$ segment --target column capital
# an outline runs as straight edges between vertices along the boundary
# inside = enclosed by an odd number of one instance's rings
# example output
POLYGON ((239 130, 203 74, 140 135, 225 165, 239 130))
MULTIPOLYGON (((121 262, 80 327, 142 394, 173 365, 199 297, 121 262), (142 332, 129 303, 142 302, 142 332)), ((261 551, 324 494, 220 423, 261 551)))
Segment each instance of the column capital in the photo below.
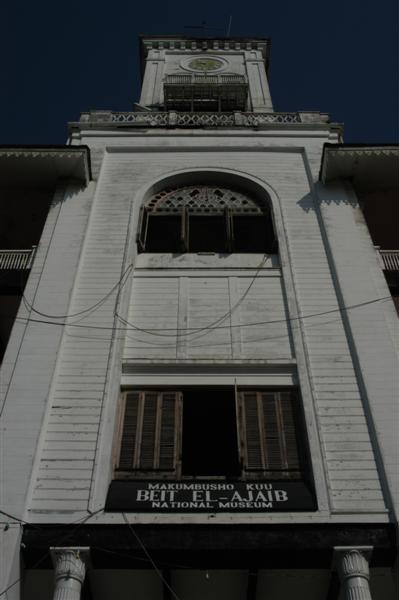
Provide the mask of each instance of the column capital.
POLYGON ((333 565, 338 571, 341 582, 344 588, 345 598, 348 600, 371 600, 369 584, 369 562, 373 548, 369 546, 348 546, 346 547, 335 547, 333 565))
POLYGON ((371 558, 373 547, 371 546, 334 546, 333 564, 333 568, 335 568, 341 573, 344 578, 349 577, 362 576, 368 578, 369 576, 369 562, 371 558))
POLYGON ((55 577, 56 581, 60 579, 73 579, 82 584, 84 580, 89 558, 89 547, 50 547, 50 553, 53 561, 55 572, 55 577))

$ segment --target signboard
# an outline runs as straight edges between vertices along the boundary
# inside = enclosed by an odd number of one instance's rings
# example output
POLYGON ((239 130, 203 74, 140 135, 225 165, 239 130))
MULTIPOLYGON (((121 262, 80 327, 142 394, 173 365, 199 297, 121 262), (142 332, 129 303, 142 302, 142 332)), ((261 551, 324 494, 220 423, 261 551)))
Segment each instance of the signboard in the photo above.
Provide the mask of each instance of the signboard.
POLYGON ((265 512, 310 511, 317 510, 314 495, 306 483, 302 481, 242 481, 188 480, 184 481, 156 480, 131 480, 129 481, 112 481, 105 506, 106 511, 131 512, 188 513, 243 512, 265 512))

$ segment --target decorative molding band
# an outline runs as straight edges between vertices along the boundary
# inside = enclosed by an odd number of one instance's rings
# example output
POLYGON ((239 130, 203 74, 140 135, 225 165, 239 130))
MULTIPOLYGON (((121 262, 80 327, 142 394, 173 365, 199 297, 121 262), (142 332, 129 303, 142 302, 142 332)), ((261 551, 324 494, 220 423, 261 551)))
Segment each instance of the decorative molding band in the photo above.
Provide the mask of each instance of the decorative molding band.
POLYGON ((65 158, 69 159, 84 158, 86 157, 87 152, 80 149, 74 150, 72 148, 67 150, 35 150, 23 149, 19 150, 10 148, 11 149, 0 149, 0 157, 15 158, 43 158, 41 159, 50 158, 65 158))
POLYGON ((380 147, 368 147, 364 148, 360 147, 356 148, 340 148, 334 149, 328 148, 326 154, 327 157, 338 158, 346 158, 344 157, 356 158, 364 156, 374 157, 375 156, 388 156, 399 157, 399 147, 380 147))
POLYGON ((194 50, 199 51, 209 50, 230 51, 241 51, 260 50, 266 58, 270 45, 269 39, 255 40, 257 39, 194 39, 168 38, 153 38, 149 37, 142 40, 142 44, 146 54, 151 50, 175 50, 190 51, 194 50))

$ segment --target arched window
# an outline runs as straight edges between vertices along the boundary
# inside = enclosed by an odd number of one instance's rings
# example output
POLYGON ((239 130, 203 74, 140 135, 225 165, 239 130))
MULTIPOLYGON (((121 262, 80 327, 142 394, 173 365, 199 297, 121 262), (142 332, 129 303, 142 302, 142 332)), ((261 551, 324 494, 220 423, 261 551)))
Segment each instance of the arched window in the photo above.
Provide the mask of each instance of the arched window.
POLYGON ((226 253, 272 253, 276 252, 276 243, 269 205, 265 202, 260 202, 245 192, 221 186, 203 184, 164 189, 156 193, 147 200, 141 211, 138 234, 138 244, 140 252, 166 253, 203 252, 226 253))

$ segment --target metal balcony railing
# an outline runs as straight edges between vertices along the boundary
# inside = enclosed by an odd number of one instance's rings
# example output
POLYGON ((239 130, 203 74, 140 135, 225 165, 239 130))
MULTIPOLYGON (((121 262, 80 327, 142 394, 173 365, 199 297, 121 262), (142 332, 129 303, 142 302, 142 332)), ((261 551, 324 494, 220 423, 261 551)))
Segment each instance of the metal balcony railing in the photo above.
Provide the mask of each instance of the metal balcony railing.
POLYGON ((36 250, 36 246, 31 247, 33 248, 27 249, 4 249, 0 250, 0 270, 26 270, 31 268, 33 261, 34 255, 36 250))
POLYGON ((379 252, 382 259, 383 269, 387 271, 399 271, 399 250, 381 250, 380 248, 379 252))
POLYGON ((176 85, 180 86, 189 85, 232 85, 242 85, 247 83, 246 76, 235 74, 226 74, 222 75, 218 74, 174 74, 165 76, 165 85, 176 85))

